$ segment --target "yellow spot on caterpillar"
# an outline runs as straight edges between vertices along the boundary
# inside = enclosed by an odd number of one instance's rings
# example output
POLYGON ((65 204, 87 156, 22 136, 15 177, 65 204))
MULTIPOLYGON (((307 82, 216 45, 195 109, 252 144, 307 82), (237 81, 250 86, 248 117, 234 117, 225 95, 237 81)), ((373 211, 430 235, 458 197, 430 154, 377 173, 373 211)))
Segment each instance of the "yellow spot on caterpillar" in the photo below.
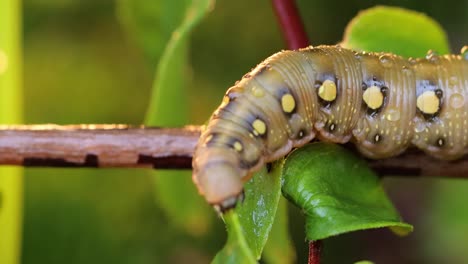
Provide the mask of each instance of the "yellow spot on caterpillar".
POLYGON ((375 86, 372 86, 365 90, 365 91, 363 95, 363 99, 367 106, 371 109, 375 110, 381 107, 382 107, 383 103, 384 96, 379 87, 375 86))
POLYGON ((336 85, 333 81, 327 80, 325 80, 321 86, 319 88, 318 94, 320 98, 328 102, 331 102, 335 100, 336 98, 337 93, 337 89, 336 85))
POLYGON ((257 135, 264 135, 266 132, 266 125, 262 120, 258 119, 256 119, 252 124, 252 125, 254 129, 253 133, 257 135))
POLYGON ((286 94, 282 96, 281 100, 281 104, 282 108, 285 113, 290 113, 294 110, 296 105, 295 102, 294 97, 290 94, 286 94))
POLYGON ((235 141, 233 145, 234 149, 238 152, 241 152, 243 150, 243 146, 242 145, 239 141, 235 141))
POLYGON ((440 101, 439 97, 437 97, 434 91, 426 91, 417 98, 417 106, 420 111, 425 114, 433 114, 437 113, 439 109, 440 101))

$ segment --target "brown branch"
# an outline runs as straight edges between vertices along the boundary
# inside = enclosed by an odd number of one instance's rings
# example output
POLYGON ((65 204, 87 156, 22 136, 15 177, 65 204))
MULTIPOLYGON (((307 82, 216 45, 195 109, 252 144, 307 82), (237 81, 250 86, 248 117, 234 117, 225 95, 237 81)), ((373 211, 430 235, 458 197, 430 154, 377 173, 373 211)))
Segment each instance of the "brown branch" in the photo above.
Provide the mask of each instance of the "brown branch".
MULTIPOLYGON (((0 165, 40 166, 55 167, 120 167, 174 169, 190 169, 193 151, 200 133, 200 127, 190 126, 183 128, 159 128, 131 127, 124 125, 82 125, 68 126, 46 125, 24 125, 20 126, 0 126, 0 165)), ((461 177, 468 178, 468 155, 457 161, 443 161, 432 158, 419 151, 412 149, 397 157, 369 162, 370 166, 381 175, 410 176, 432 176, 461 177)), ((350 145, 351 150, 356 151, 354 147, 350 145)))
POLYGON ((0 126, 0 164, 31 166, 72 167, 143 167, 166 168, 191 168, 191 157, 200 132, 198 127, 187 127, 183 129, 131 127, 124 125, 82 125, 68 126, 46 125, 33 125, 29 126, 0 126))
POLYGON ((279 24, 285 40, 287 44, 287 49, 297 49, 307 47, 309 44, 308 37, 303 25, 301 17, 295 4, 295 0, 272 0, 272 4, 279 24))

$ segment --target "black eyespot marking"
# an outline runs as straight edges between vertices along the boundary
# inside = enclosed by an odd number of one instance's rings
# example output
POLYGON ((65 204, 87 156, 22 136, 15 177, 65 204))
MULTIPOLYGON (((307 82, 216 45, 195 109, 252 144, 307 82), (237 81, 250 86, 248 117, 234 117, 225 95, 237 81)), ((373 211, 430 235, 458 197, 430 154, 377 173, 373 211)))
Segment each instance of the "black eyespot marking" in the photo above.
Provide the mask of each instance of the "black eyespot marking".
POLYGON ((323 82, 316 80, 314 84, 314 88, 317 89, 318 89, 322 86, 323 82))
MULTIPOLYGON (((387 86, 382 86, 381 89, 381 91, 384 96, 384 98, 387 94, 389 89, 387 86)), ((385 100, 385 98, 383 99, 385 100)))
POLYGON ((298 133, 296 138, 298 139, 302 139, 306 134, 306 131, 303 129, 301 129, 298 133))
POLYGON ((376 135, 375 133, 374 139, 374 143, 378 143, 382 140, 382 136, 381 135, 377 133, 376 135))
POLYGON ((335 131, 336 127, 336 124, 335 123, 331 123, 328 128, 329 131, 331 132, 335 131))
POLYGON ((440 99, 441 99, 443 95, 443 91, 441 89, 437 89, 434 91, 436 96, 440 99))
POLYGON ((366 83, 364 82, 362 82, 361 86, 362 90, 366 90, 368 87, 366 83))
POLYGON ((445 140, 442 138, 438 138, 436 142, 436 145, 439 147, 443 147, 445 144, 445 140))

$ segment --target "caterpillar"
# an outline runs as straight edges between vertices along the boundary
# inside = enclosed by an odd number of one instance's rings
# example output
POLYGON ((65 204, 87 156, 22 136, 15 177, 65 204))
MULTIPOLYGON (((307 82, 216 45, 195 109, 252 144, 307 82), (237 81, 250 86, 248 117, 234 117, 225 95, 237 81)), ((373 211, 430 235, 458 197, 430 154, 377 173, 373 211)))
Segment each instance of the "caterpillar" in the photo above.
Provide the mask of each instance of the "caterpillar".
POLYGON ((302 146, 315 138, 336 143, 353 142, 363 155, 372 159, 380 159, 396 156, 412 145, 439 159, 454 160, 468 153, 468 46, 463 47, 460 55, 439 55, 430 50, 425 58, 408 59, 389 53, 377 53, 359 52, 336 46, 317 46, 298 50, 278 52, 262 62, 227 91, 220 105, 212 115, 196 146, 193 162, 193 179, 199 191, 209 203, 222 212, 235 206, 238 200, 243 199, 243 184, 251 175, 265 164, 286 155, 292 148, 302 146))

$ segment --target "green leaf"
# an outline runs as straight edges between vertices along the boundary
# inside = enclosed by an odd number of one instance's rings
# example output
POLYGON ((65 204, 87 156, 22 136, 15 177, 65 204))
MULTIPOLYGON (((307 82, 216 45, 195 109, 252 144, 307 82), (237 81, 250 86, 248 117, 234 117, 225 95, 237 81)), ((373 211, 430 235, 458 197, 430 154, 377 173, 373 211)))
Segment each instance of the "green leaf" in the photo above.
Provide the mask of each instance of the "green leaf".
POLYGON ((275 220, 271 231, 263 252, 263 258, 267 263, 272 264, 280 264, 295 263, 296 257, 294 248, 289 235, 288 222, 288 213, 287 209, 288 203, 286 199, 280 198, 275 220))
POLYGON ((340 146, 326 143, 314 143, 297 150, 290 154, 285 162, 283 174, 284 179, 282 189, 284 195, 293 203, 304 211, 306 218, 306 236, 308 240, 318 240, 357 230, 387 227, 399 235, 404 235, 412 231, 412 226, 401 221, 398 214, 384 192, 378 177, 369 169, 364 161, 357 158, 340 146))
MULTIPOLYGON (((147 113, 145 124, 151 126, 182 126, 188 124, 188 83, 186 78, 188 74, 187 67, 188 59, 189 36, 194 28, 209 11, 215 1, 209 0, 194 0, 185 10, 181 10, 184 14, 184 19, 172 34, 170 39, 159 62, 147 113)), ((212 210, 197 192, 191 180, 191 172, 185 171, 159 171, 155 173, 157 202, 167 213, 172 223, 183 228, 188 232, 194 235, 204 235, 208 230, 214 214, 212 210)))
POLYGON ((172 33, 184 18, 185 11, 191 0, 181 0, 173 1, 155 0, 151 1, 143 0, 117 0, 117 13, 119 20, 128 34, 132 37, 143 50, 150 62, 155 65, 159 59, 172 33))
POLYGON ((216 255, 212 263, 215 264, 234 264, 239 263, 252 264, 257 263, 252 251, 248 244, 246 240, 246 235, 244 231, 240 222, 238 214, 233 210, 231 210, 224 215, 224 219, 227 229, 228 234, 228 239, 226 244, 222 250, 216 255))
MULTIPOLYGON (((22 83, 21 32, 21 1, 17 0, 2 0, 0 3, 0 123, 5 124, 9 124, 20 123, 22 119, 22 83)), ((19 263, 21 250, 23 197, 22 195, 23 187, 23 170, 19 168, 9 167, 2 167, 0 170, 0 263, 5 264, 12 264, 19 263)))
POLYGON ((232 210, 225 215, 225 221, 228 233, 228 241, 224 247, 216 256, 213 263, 256 263, 256 260, 260 259, 263 250, 274 222, 279 200, 281 196, 280 185, 280 179, 282 166, 280 161, 273 166, 273 170, 268 174, 265 168, 253 176, 251 180, 245 185, 245 201, 234 210, 232 210))
POLYGON ((342 46, 350 49, 379 52, 381 51, 395 53, 405 57, 423 57, 431 49, 441 54, 449 53, 449 47, 446 34, 442 28, 436 21, 422 13, 396 7, 378 6, 361 12, 348 24, 342 46))

